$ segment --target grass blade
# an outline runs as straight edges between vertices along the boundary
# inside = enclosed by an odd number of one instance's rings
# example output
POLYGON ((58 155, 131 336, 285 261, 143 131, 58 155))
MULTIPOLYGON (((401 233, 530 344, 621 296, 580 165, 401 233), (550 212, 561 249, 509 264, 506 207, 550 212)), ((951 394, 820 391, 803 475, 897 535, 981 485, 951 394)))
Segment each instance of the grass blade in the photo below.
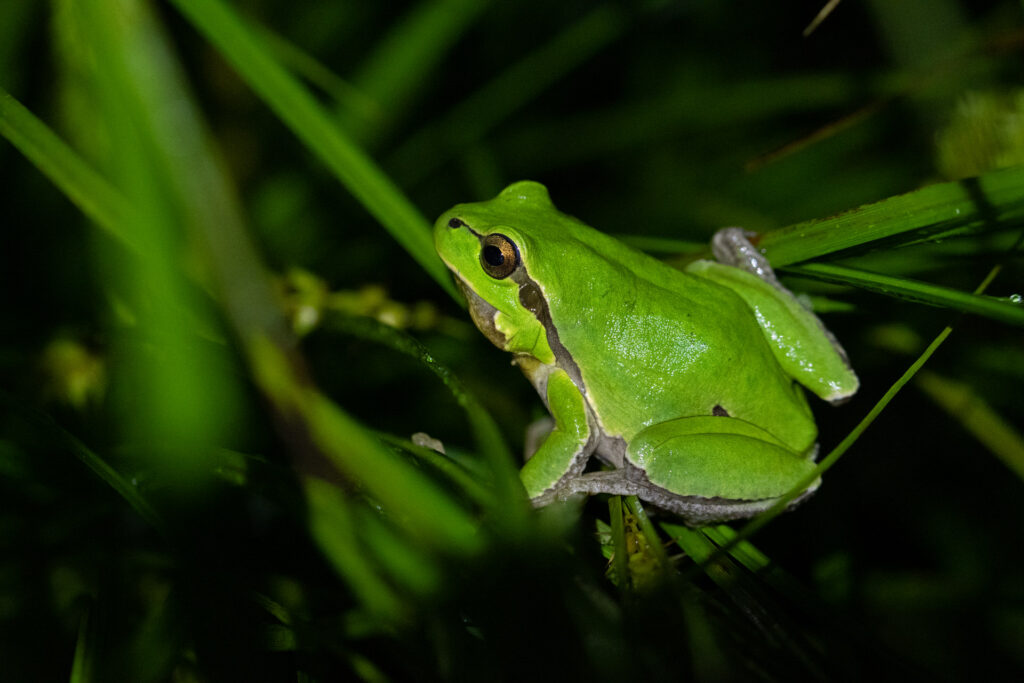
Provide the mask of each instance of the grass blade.
POLYGON ((492 417, 449 369, 439 363, 418 341, 396 329, 369 318, 335 314, 326 318, 325 325, 335 329, 383 344, 394 350, 417 359, 445 384, 467 415, 479 450, 486 457, 494 476, 498 494, 494 503, 503 508, 505 514, 511 513, 514 505, 525 509, 525 498, 512 455, 492 417))
MULTIPOLYGON (((455 553, 469 553, 481 546, 472 517, 415 468, 381 446, 354 421, 316 390, 297 355, 262 267, 248 238, 229 181, 208 142, 208 137, 172 53, 144 5, 134 5, 136 21, 121 23, 114 0, 101 5, 81 4, 73 6, 83 15, 83 35, 103 36, 96 49, 108 67, 97 74, 97 80, 134 137, 125 162, 147 169, 124 181, 139 193, 139 212, 146 220, 137 227, 153 232, 145 254, 160 276, 169 282, 181 272, 171 249, 157 249, 166 235, 154 234, 176 228, 173 218, 188 227, 219 288, 223 306, 250 361, 255 380, 275 408, 288 436, 295 436, 296 452, 318 460, 296 460, 308 486, 333 465, 352 481, 364 485, 416 542, 455 553)), ((214 420, 223 414, 223 400, 206 410, 207 403, 222 398, 210 386, 226 379, 223 372, 212 371, 188 380, 200 382, 187 397, 175 395, 176 404, 194 411, 198 406, 214 420)), ((179 388, 184 370, 167 362, 155 370, 161 379, 174 372, 179 388)), ((220 434, 200 431, 200 442, 214 441, 220 434)), ((178 325, 175 333, 188 332, 188 325, 178 325)), ((168 319, 157 321, 167 328, 168 319)))
POLYGON ((125 198, 49 128, 6 91, 0 88, 0 135, 6 138, 65 194, 85 214, 120 242, 137 252, 140 248, 137 239, 126 227, 128 211, 125 198))
POLYGON ((94 653, 94 646, 90 621, 90 612, 85 612, 80 621, 72 665, 71 673, 69 679, 70 683, 91 683, 94 679, 95 660, 94 653))
POLYGON ((350 584, 367 609, 379 618, 392 622, 401 620, 408 614, 402 601, 380 576, 365 550, 358 541, 357 523, 348 503, 335 486, 318 479, 309 479, 306 485, 310 530, 322 551, 338 573, 350 584))
POLYGON ((165 525, 161 517, 130 481, 81 441, 46 414, 24 406, 18 397, 4 392, 0 394, 0 404, 7 410, 22 412, 28 420, 48 432, 58 435, 76 457, 124 499, 150 526, 163 533, 165 525))
POLYGON ((980 396, 975 393, 968 385, 948 379, 934 372, 924 371, 919 374, 916 383, 924 392, 1019 477, 1024 481, 1024 437, 980 396))
POLYGON ((484 137, 489 131, 622 34, 626 26, 625 19, 615 5, 605 4, 594 9, 542 47, 527 56, 457 105, 441 120, 422 129, 405 143, 390 159, 388 166, 395 168, 398 176, 409 182, 414 182, 426 176, 453 155, 461 152, 484 137))
POLYGON ((469 472, 462 466, 443 454, 429 448, 415 444, 409 440, 385 433, 378 433, 377 438, 387 445, 406 452, 435 469, 461 489, 476 503, 482 506, 493 504, 495 498, 493 491, 482 484, 469 472))
MULTIPOLYGON (((395 454, 384 448, 354 420, 296 374, 297 370, 285 351, 266 339, 254 338, 249 345, 250 360, 258 383, 291 429, 303 432, 320 455, 327 458, 346 478, 365 487, 369 494, 379 501, 416 542, 458 554, 469 554, 479 551, 482 542, 473 519, 436 485, 395 454)), ((323 466, 317 462, 299 462, 299 469, 307 474, 307 487, 319 480, 315 475, 323 466)))
POLYGON ((1024 326, 1024 308, 1008 301, 989 296, 958 291, 945 287, 905 278, 894 277, 833 264, 815 263, 786 267, 785 272, 825 281, 851 285, 901 299, 980 315, 1014 325, 1024 326))
POLYGON ((66 16, 73 40, 87 49, 91 59, 86 78, 108 139, 119 141, 110 154, 111 173, 130 201, 130 226, 140 245, 139 259, 108 260, 108 275, 137 318, 137 331, 155 344, 128 344, 130 361, 118 379, 131 399, 123 413, 122 427, 130 438, 163 445, 158 449, 143 449, 139 453, 164 481, 183 491, 194 491, 211 484, 213 472, 207 455, 229 438, 231 417, 238 414, 239 387, 225 370, 228 362, 221 347, 194 344, 198 321, 210 322, 214 311, 190 289, 178 260, 182 214, 168 176, 167 156, 161 154, 159 131, 178 122, 171 104, 179 93, 170 91, 162 35, 145 4, 118 0, 91 3, 68 3, 66 16))
POLYGON ((183 15, 217 47, 243 78, 306 146, 310 151, 320 158, 359 201, 426 271, 434 280, 454 298, 459 299, 446 268, 435 253, 428 222, 393 183, 366 154, 343 133, 333 119, 306 89, 274 59, 263 41, 222 0, 172 0, 183 15))
POLYGON ((759 245, 774 267, 781 267, 831 254, 846 256, 871 248, 910 244, 990 230, 1011 228, 1024 224, 1024 167, 1014 167, 959 181, 931 185, 910 193, 892 197, 827 218, 806 221, 764 234, 759 245))
POLYGON ((382 38, 353 79, 358 89, 375 103, 378 117, 352 122, 357 125, 350 127, 356 139, 374 140, 384 134, 408 108, 409 102, 430 82, 427 77, 465 29, 490 3, 485 0, 422 0, 392 28, 388 35, 382 38))

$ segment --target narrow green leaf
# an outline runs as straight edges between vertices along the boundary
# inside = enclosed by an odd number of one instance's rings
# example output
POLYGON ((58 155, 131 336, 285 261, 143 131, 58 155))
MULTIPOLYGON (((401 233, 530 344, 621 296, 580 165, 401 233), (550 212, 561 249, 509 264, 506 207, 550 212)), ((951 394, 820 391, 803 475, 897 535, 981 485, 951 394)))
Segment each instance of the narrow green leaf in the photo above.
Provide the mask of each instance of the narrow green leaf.
POLYGON ((625 511, 621 495, 609 496, 608 502, 611 525, 611 536, 613 552, 612 557, 612 562, 615 579, 620 590, 625 590, 629 585, 628 552, 625 534, 624 516, 625 511))
POLYGON ((775 268, 831 254, 846 256, 870 248, 918 243, 984 231, 1016 227, 1024 224, 1024 166, 990 172, 974 178, 932 185, 826 218, 809 220, 764 234, 759 245, 775 268))
POLYGON ((308 501, 311 533, 326 556, 339 574, 344 577, 365 607, 378 617, 388 621, 399 621, 407 616, 407 609, 404 603, 380 576, 377 570, 360 544, 355 520, 347 502, 336 487, 320 479, 309 477, 304 482, 308 501))
POLYGON ((416 340, 407 334, 367 317, 348 316, 335 313, 325 318, 325 325, 332 328, 386 345, 393 349, 418 360, 445 384, 467 415, 479 450, 487 459, 495 478, 499 494, 496 501, 508 513, 513 512, 509 506, 517 505, 525 509, 525 497, 511 453, 497 425, 491 416, 450 370, 439 362, 416 340))
POLYGON ((196 320, 210 321, 214 312, 190 288, 179 261, 180 229, 186 204, 175 193, 173 158, 190 150, 187 122, 179 121, 181 92, 176 86, 174 64, 160 27, 146 3, 119 0, 66 4, 74 38, 88 49, 90 67, 86 79, 96 104, 96 125, 106 127, 106 138, 118 141, 110 154, 111 174, 128 197, 132 212, 127 219, 140 244, 139 258, 108 261, 109 273, 137 317, 138 331, 154 340, 154 348, 132 345, 123 382, 132 397, 122 413, 122 427, 131 439, 160 443, 164 448, 139 451, 149 464, 157 467, 164 482, 185 491, 211 485, 213 472, 206 455, 230 438, 232 418, 239 412, 240 389, 227 370, 228 361, 222 348, 195 345, 196 320))
POLYGON ((264 40, 281 64, 301 76, 335 100, 336 107, 345 114, 357 118, 369 119, 378 116, 377 104, 353 84, 337 75, 332 70, 295 44, 263 25, 250 23, 250 29, 264 40))
POLYGON ((375 119, 365 119, 352 131, 358 140, 381 136, 409 107, 409 102, 430 83, 429 75, 465 29, 490 3, 486 0, 421 0, 418 4, 395 24, 387 35, 378 41, 374 49, 353 79, 358 89, 375 102, 378 115, 375 119))
POLYGON ((60 189, 79 209, 120 242, 137 252, 139 248, 137 237, 127 228, 126 217, 129 213, 125 198, 49 128, 7 92, 0 88, 0 133, 60 189))
MULTIPOLYGON (((480 550, 482 543, 475 521, 433 482, 376 441, 354 420, 314 388, 296 376, 296 370, 283 350, 267 340, 252 340, 248 349, 256 380, 281 415, 300 422, 312 443, 349 480, 363 487, 382 504, 395 523, 405 528, 417 542, 458 554, 470 554, 480 550)), ((300 470, 315 472, 315 465, 300 463, 300 470)))
POLYGON ((980 396, 975 393, 969 385, 953 381, 933 372, 923 371, 917 377, 916 384, 932 399, 1020 478, 1024 481, 1024 437, 980 396))
POLYGON ((427 272, 443 288, 454 298, 459 298, 447 270, 434 250, 429 223, 370 158, 341 131, 334 120, 305 88, 274 59, 263 41, 222 0, 172 0, 185 17, 217 47, 243 78, 306 146, 328 166, 342 183, 427 272))
POLYGON ((145 521, 158 531, 163 532, 166 528, 161 517, 143 496, 139 492, 136 487, 103 459, 78 439, 50 419, 40 416, 40 420, 45 422, 52 429, 57 431, 78 459, 91 469, 97 476, 117 492, 139 515, 145 521))
POLYGON ((80 620, 78 634, 72 663, 72 667, 69 679, 70 683, 89 683, 94 680, 94 663, 93 640, 90 636, 91 631, 90 622, 90 613, 86 612, 80 620))
POLYGON ((304 412, 312 430, 312 436, 319 447, 330 456, 339 469, 364 485, 373 497, 379 500, 394 514, 402 515, 399 523, 411 530, 415 537, 435 546, 446 547, 455 552, 470 553, 480 549, 481 540, 473 520, 447 496, 421 474, 373 441, 359 425, 324 397, 312 393, 308 398, 304 412))
POLYGON ((694 562, 700 562, 709 558, 714 548, 714 544, 711 539, 702 534, 697 530, 672 522, 663 522, 660 526, 683 550, 694 562))
POLYGON ((474 476, 458 463, 444 455, 424 446, 419 446, 406 439, 384 433, 377 433, 378 438, 383 442, 409 453, 437 470, 465 492, 476 503, 482 505, 493 504, 495 498, 493 492, 481 484, 474 476))
MULTIPOLYGON (((749 541, 743 541, 733 546, 730 554, 751 572, 759 572, 767 569, 772 565, 768 557, 749 541)), ((733 539, 736 535, 736 531, 725 524, 716 526, 706 527, 699 530, 703 534, 713 543, 718 546, 724 545, 733 539)))
POLYGON ((610 3, 598 6, 535 51, 528 55, 451 109, 441 120, 422 129, 407 141, 389 160, 388 167, 396 168, 396 173, 407 182, 414 182, 429 174, 454 155, 461 153, 499 124, 621 35, 628 24, 618 7, 610 3))
POLYGON ((1024 306, 986 295, 974 294, 905 278, 894 277, 834 264, 813 263, 786 267, 783 271, 824 281, 851 285, 897 298, 980 315, 1014 325, 1024 326, 1024 306))

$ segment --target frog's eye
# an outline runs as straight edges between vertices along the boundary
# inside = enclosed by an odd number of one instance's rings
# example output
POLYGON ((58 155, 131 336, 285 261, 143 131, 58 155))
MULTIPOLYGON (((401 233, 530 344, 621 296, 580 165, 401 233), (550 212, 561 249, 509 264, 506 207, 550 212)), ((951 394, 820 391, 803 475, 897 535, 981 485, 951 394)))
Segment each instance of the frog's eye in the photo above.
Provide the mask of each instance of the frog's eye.
POLYGON ((507 237, 499 233, 492 233, 483 238, 481 243, 480 260, 481 265, 487 274, 496 279, 502 279, 510 275, 519 264, 520 260, 518 249, 514 243, 507 237))

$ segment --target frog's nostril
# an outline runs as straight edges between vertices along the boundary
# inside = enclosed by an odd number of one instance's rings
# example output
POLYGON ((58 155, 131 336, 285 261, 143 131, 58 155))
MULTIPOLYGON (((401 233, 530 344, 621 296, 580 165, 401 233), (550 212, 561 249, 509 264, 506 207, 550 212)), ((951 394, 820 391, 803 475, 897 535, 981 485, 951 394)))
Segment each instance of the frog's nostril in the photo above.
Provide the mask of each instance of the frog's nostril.
POLYGON ((465 227, 466 225, 461 219, 457 218, 451 218, 448 223, 448 227, 455 229, 456 228, 465 227))

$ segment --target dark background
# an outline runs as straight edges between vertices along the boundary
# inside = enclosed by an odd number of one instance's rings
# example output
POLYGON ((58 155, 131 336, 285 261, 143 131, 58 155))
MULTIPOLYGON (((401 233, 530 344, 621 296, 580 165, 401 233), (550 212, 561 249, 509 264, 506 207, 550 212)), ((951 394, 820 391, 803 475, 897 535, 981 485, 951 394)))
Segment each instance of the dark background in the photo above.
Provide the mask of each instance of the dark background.
MULTIPOLYGON (((592 534, 594 517, 608 517, 604 502, 593 501, 563 547, 505 547, 474 566, 450 567, 443 593, 416 604, 417 619, 404 629, 358 637, 338 626, 352 608, 350 590, 325 563, 304 526, 302 497, 285 448, 234 349, 228 355, 242 396, 224 447, 262 460, 242 486, 224 484, 200 503, 153 493, 179 527, 171 542, 157 536, 71 453, 64 429, 138 481, 154 474, 131 455, 159 445, 125 438, 134 394, 122 381, 125 335, 105 261, 118 249, 9 144, 0 142, 4 243, 0 257, 0 670, 8 680, 61 680, 68 676, 85 614, 103 671, 121 671, 145 637, 165 644, 162 656, 147 655, 146 679, 169 680, 373 678, 361 661, 389 679, 517 677, 524 662, 607 678, 634 670, 651 679, 907 677, 1011 679, 1024 673, 1021 480, 983 443, 992 423, 971 427, 978 408, 1012 431, 999 442, 1020 458, 1024 338, 1008 325, 859 291, 793 279, 788 284, 842 308, 822 316, 846 347, 863 383, 859 395, 839 409, 815 404, 825 452, 841 440, 947 322, 956 330, 926 368, 953 389, 954 407, 944 406, 922 385, 910 384, 829 474, 816 496, 757 535, 755 542, 800 589, 797 594, 740 597, 700 577, 685 584, 701 618, 619 596, 600 575, 605 565, 592 534), (308 611, 295 648, 274 648, 251 592, 301 595, 308 611), (691 655, 710 631, 724 655, 702 670, 691 655), (605 592, 613 617, 579 597, 581 585, 605 592), (86 399, 74 400, 73 378, 84 382, 86 399), (770 624, 750 615, 764 608, 770 624)), ((834 213, 934 183, 1024 161, 1023 20, 1019 2, 934 0, 844 2, 809 38, 800 36, 821 2, 486 2, 412 87, 380 86, 366 65, 414 3, 268 2, 232 3, 364 92, 402 93, 379 118, 367 118, 322 92, 322 100, 430 221, 454 203, 490 197, 511 181, 528 177, 545 183, 559 208, 606 232, 705 242, 718 227, 739 224, 759 232, 834 213), (582 23, 586 28, 558 55, 491 87, 508 70, 582 23), (982 137, 998 127, 993 153, 971 157, 988 142, 955 143, 956 126, 976 125, 982 137)), ((239 192, 252 237, 274 274, 301 267, 336 292, 380 285, 397 310, 427 307, 428 321, 407 328, 480 399, 518 453, 525 426, 544 411, 530 387, 502 354, 467 325, 464 314, 249 89, 170 4, 153 3, 239 192)), ((311 374, 330 397, 368 428, 403 436, 422 430, 458 449, 472 446, 453 395, 420 362, 356 336, 322 328, 300 343, 311 374)), ((60 46, 56 4, 11 0, 0 5, 0 85, 101 167, 103 144, 90 144, 90 119, 75 104, 70 54, 60 46)), ((1001 256, 1006 239, 983 237, 867 255, 857 266, 970 291, 1001 256)), ((989 291, 1005 297, 1022 290, 1019 256, 989 291)))

